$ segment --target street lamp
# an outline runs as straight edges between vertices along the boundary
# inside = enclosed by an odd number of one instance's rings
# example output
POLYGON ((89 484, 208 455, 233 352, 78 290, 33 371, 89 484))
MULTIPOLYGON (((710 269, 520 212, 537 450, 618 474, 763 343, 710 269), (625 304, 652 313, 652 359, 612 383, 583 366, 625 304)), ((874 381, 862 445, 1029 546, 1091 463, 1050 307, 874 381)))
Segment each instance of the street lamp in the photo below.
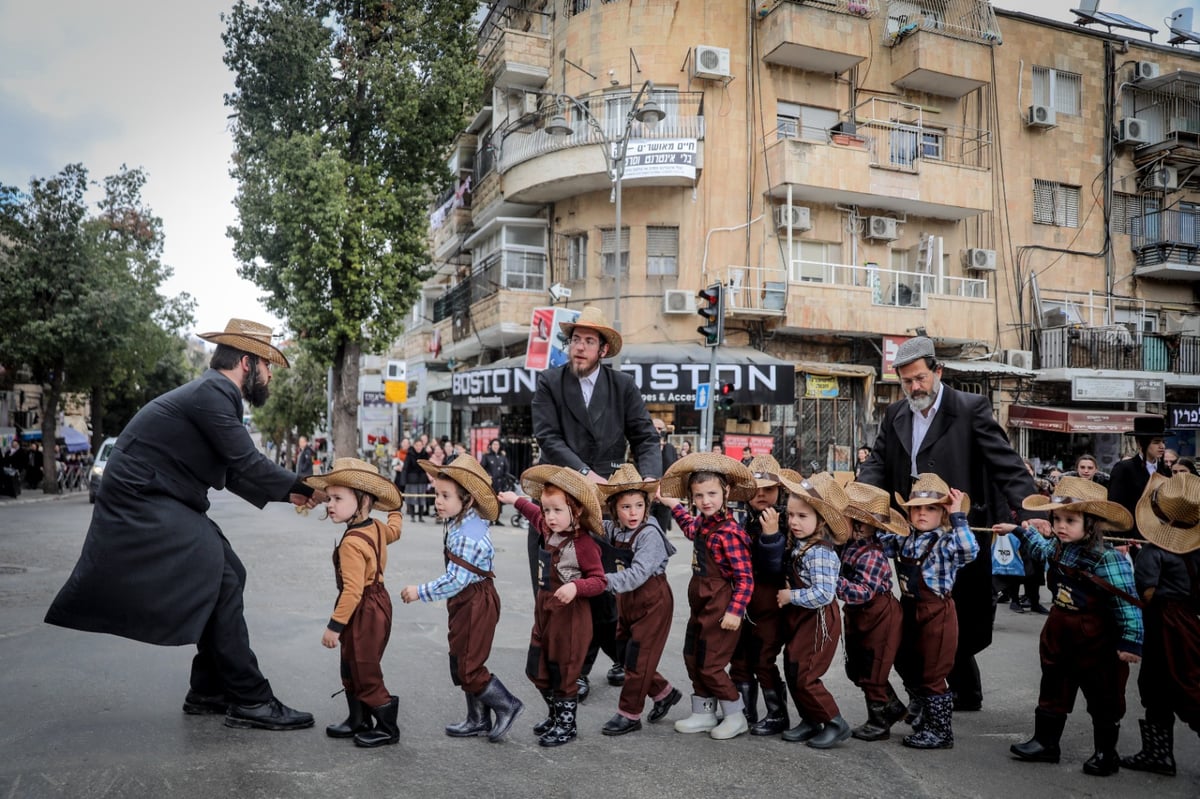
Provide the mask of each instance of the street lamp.
POLYGON ((554 136, 568 136, 576 132, 560 109, 569 102, 595 130, 601 136, 607 172, 613 187, 615 206, 615 263, 613 327, 620 331, 621 276, 622 210, 622 179, 624 174, 626 151, 633 123, 637 121, 653 127, 667 115, 651 97, 647 96, 644 103, 639 104, 648 91, 653 93, 653 81, 646 80, 634 98, 626 115, 624 127, 619 137, 610 140, 608 133, 585 104, 574 96, 563 94, 556 96, 560 111, 553 115, 545 127, 545 133, 554 136))

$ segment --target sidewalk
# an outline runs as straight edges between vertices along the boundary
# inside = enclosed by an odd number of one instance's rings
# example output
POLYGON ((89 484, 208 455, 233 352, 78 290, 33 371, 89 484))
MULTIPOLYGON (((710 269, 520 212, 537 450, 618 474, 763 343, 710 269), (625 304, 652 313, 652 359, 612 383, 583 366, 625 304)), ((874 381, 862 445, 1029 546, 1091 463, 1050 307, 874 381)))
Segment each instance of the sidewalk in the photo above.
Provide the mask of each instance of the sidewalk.
POLYGON ((66 500, 75 498, 87 500, 88 494, 86 490, 79 490, 56 494, 46 494, 38 487, 37 489, 23 489, 19 497, 14 498, 6 495, 0 495, 0 510, 4 507, 59 500, 66 500))

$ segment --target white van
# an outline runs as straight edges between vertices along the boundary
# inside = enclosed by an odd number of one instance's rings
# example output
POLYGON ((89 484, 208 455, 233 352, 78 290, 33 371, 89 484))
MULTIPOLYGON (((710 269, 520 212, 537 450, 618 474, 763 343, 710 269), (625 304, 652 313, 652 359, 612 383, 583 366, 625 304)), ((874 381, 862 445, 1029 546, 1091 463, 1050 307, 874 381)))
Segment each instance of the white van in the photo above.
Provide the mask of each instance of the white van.
POLYGON ((104 470, 114 448, 117 438, 111 437, 105 439, 99 448, 90 471, 89 488, 89 502, 94 504, 99 490, 104 470))

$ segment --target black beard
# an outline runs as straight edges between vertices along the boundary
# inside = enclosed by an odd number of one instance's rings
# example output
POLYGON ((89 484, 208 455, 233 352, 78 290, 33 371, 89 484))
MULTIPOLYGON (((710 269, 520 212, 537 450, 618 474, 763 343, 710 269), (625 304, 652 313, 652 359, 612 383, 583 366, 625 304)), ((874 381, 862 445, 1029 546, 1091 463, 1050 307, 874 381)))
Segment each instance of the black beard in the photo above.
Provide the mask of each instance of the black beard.
POLYGON ((269 389, 267 384, 259 382, 257 368, 257 364, 244 376, 242 387, 242 394, 244 399, 249 402, 252 407, 262 407, 268 399, 269 393, 269 389))

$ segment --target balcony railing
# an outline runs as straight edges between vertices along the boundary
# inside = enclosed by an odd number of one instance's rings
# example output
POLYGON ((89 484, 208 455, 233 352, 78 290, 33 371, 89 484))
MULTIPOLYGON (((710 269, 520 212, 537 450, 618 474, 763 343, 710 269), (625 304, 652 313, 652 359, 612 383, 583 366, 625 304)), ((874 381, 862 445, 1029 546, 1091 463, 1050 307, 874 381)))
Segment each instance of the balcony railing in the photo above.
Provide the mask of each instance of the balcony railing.
POLYGON ((925 309, 928 296, 954 296, 981 299, 987 299, 987 280, 934 275, 928 273, 887 269, 871 265, 857 266, 800 260, 791 260, 789 279, 794 283, 865 287, 872 289, 872 305, 925 309))
POLYGON ((886 6, 887 20, 883 33, 883 44, 891 46, 919 30, 970 41, 998 44, 1001 40, 999 28, 995 13, 989 0, 894 0, 886 6))
POLYGON ((468 312, 471 306, 492 296, 500 290, 543 292, 546 286, 546 254, 514 250, 502 250, 486 257, 468 276, 434 302, 433 321, 437 322, 452 317, 458 313, 468 312))
POLYGON ((855 109, 854 116, 857 121, 856 137, 865 140, 874 166, 918 173, 920 160, 926 160, 984 169, 990 169, 991 131, 954 125, 934 126, 927 124, 920 107, 904 103, 877 100, 873 98, 861 104, 855 109))
POLYGON ((1169 262, 1200 264, 1200 215, 1192 212, 1175 210, 1162 210, 1131 218, 1131 244, 1138 265, 1156 264, 1169 262))
POLYGON ((759 12, 760 16, 765 16, 764 8, 769 10, 781 5, 800 5, 818 8, 839 13, 868 18, 876 16, 880 10, 878 0, 774 0, 774 2, 763 4, 759 12))
MULTIPOLYGON (((537 113, 524 117, 494 136, 500 139, 499 171, 503 173, 521 163, 546 154, 594 144, 607 144, 620 137, 624 131, 631 96, 624 92, 581 98, 581 102, 599 125, 600 131, 589 123, 573 105, 567 104, 560 109, 554 101, 545 103, 537 113), (575 131, 569 136, 552 136, 543 131, 547 123, 556 113, 563 113, 575 131)), ((667 115, 654 126, 635 121, 630 129, 630 139, 704 139, 703 92, 654 92, 653 99, 667 115)))
POLYGON ((1200 374, 1200 336, 1173 334, 1139 333, 1119 325, 1099 328, 1064 327, 1040 331, 1039 367, 1045 369, 1079 368, 1167 372, 1193 375, 1200 374))

